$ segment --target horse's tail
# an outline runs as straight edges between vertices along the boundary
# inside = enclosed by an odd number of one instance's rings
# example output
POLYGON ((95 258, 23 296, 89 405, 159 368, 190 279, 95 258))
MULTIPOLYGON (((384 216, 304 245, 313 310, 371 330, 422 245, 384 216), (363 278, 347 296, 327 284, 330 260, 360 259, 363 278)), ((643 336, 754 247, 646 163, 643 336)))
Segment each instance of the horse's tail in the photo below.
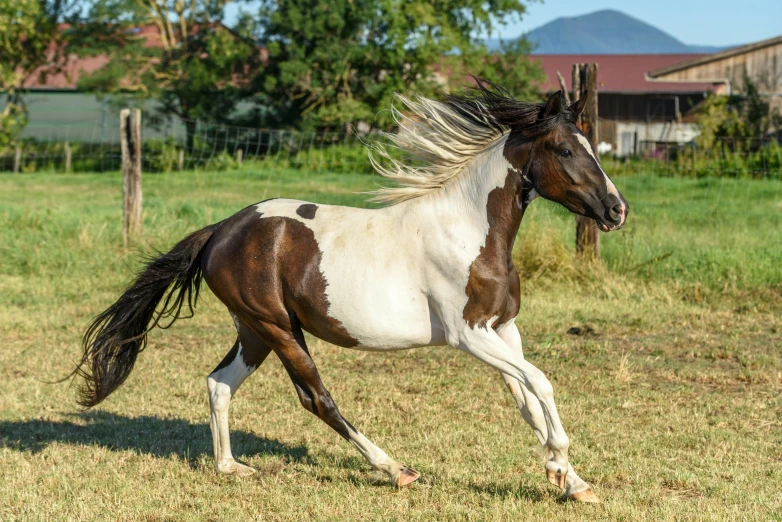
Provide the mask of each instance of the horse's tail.
POLYGON ((85 381, 79 390, 78 403, 86 408, 97 405, 123 383, 132 370, 138 354, 145 347, 148 333, 156 326, 168 329, 178 318, 185 303, 191 315, 199 293, 201 278, 201 259, 204 248, 220 223, 217 223, 191 234, 177 244, 168 252, 151 259, 143 270, 114 304, 93 319, 83 335, 83 356, 73 373, 84 377, 85 381), (159 324, 162 317, 170 317, 170 322, 164 326, 159 324), (156 312, 156 306, 163 301, 160 311, 156 312))

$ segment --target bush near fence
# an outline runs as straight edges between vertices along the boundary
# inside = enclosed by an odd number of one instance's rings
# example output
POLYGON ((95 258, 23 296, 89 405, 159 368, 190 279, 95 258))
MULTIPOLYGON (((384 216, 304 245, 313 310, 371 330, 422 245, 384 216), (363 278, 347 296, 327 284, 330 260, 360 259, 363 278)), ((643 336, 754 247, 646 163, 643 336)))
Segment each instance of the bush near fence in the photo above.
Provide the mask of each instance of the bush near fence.
POLYGON ((765 179, 782 179, 782 146, 774 139, 726 139, 717 140, 717 146, 707 150, 698 149, 694 142, 682 144, 648 142, 641 147, 642 153, 638 156, 623 158, 602 158, 607 170, 619 173, 638 171, 651 172, 661 175, 675 175, 685 177, 725 176, 729 177, 765 179))

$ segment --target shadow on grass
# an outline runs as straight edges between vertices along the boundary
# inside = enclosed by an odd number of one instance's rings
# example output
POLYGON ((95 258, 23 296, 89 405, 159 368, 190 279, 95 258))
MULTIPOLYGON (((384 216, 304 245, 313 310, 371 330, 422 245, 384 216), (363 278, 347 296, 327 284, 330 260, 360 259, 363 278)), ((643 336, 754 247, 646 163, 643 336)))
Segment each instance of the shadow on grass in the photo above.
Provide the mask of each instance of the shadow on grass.
POLYGON ((474 481, 468 481, 465 485, 471 490, 476 493, 493 497, 505 499, 528 500, 534 502, 538 502, 554 500, 558 500, 557 495, 527 484, 516 484, 489 482, 485 483, 478 483, 474 481))
MULTIPOLYGON (((147 416, 132 418, 111 413, 97 411, 79 415, 80 419, 86 420, 86 425, 65 420, 47 420, 37 419, 10 421, 0 421, 0 446, 19 451, 40 452, 53 443, 63 443, 77 445, 95 445, 115 451, 129 450, 158 457, 176 456, 186 459, 192 464, 202 456, 212 457, 211 432, 207 423, 191 423, 185 420, 173 418, 169 419, 147 416)), ((232 448, 235 455, 272 455, 280 457, 289 462, 312 463, 307 448, 300 445, 289 445, 276 440, 268 439, 247 432, 232 430, 231 435, 232 448)))

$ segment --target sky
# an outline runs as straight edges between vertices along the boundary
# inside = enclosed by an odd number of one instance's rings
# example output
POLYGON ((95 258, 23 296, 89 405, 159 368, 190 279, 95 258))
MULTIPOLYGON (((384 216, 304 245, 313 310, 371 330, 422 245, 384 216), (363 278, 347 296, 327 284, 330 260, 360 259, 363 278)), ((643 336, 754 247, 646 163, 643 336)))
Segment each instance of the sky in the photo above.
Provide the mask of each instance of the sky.
POLYGON ((560 17, 573 17, 605 9, 618 10, 654 26, 687 44, 726 46, 753 42, 782 35, 782 0, 697 0, 550 0, 543 2, 528 3, 528 11, 521 21, 509 24, 498 32, 500 37, 513 38, 560 17))
MULTIPOLYGON (((544 2, 535 1, 529 2, 527 12, 520 21, 516 20, 499 29, 492 37, 513 38, 562 16, 573 17, 605 9, 615 9, 646 22, 670 34, 686 44, 725 46, 748 43, 782 35, 782 0, 574 0, 548 0, 544 2)), ((230 4, 226 9, 227 21, 230 25, 235 20, 238 10, 235 4, 230 4)))

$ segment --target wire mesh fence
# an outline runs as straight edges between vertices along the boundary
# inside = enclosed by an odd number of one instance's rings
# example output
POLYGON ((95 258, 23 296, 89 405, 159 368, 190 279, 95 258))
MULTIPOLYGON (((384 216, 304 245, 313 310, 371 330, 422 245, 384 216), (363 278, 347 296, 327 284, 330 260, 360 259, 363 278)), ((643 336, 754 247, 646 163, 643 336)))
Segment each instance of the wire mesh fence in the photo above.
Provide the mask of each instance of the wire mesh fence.
MULTIPOLYGON (((163 122, 145 122, 142 118, 142 150, 143 170, 150 173, 197 169, 221 171, 235 169, 247 162, 257 169, 288 168, 338 172, 365 173, 372 172, 364 142, 382 139, 381 134, 359 135, 354 132, 297 131, 234 126, 194 120, 176 119, 163 122)), ((644 139, 633 143, 632 154, 609 154, 601 156, 606 169, 616 176, 643 172, 666 176, 701 177, 713 176, 764 179, 780 179, 782 175, 782 149, 776 136, 760 138, 718 138, 711 147, 699 148, 693 139, 681 142, 644 139)), ((100 172, 115 171, 121 168, 120 134, 119 125, 108 125, 104 121, 70 127, 37 125, 34 137, 24 140, 15 147, 0 148, 0 172, 100 172)))
MULTIPOLYGON (((247 162, 259 169, 276 168, 292 168, 316 171, 349 172, 368 172, 372 169, 362 142, 367 138, 354 132, 297 131, 233 126, 193 120, 178 120, 161 125, 151 125, 142 121, 142 159, 144 172, 167 172, 198 169, 220 171, 234 169, 247 162)), ((0 151, 0 171, 11 172, 67 171, 74 172, 103 172, 120 170, 121 166, 120 129, 96 123, 92 129, 63 127, 37 128, 36 139, 27 139, 16 146, 0 151)), ((378 135, 372 135, 372 140, 383 139, 378 135)))
POLYGON ((743 178, 766 179, 779 179, 782 172, 782 147, 774 136, 763 138, 717 138, 711 147, 698 147, 696 140, 682 143, 645 140, 638 143, 637 154, 630 157, 605 157, 603 162, 609 164, 612 171, 618 174, 635 172, 641 169, 659 175, 693 177, 723 176, 743 178))

